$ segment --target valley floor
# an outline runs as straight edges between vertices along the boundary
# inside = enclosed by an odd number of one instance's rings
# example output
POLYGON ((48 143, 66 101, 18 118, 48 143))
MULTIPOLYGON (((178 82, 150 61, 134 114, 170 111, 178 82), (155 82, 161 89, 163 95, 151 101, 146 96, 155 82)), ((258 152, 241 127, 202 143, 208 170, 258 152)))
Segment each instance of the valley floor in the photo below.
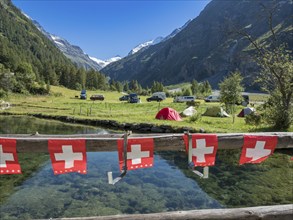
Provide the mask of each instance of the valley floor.
MULTIPOLYGON (((179 113, 188 107, 185 103, 173 103, 173 98, 168 98, 162 102, 146 102, 146 96, 140 97, 142 103, 134 104, 118 101, 123 94, 117 92, 91 91, 87 92, 88 100, 82 100, 78 98, 80 91, 66 89, 66 88, 52 86, 50 96, 28 96, 16 94, 11 94, 7 101, 11 103, 11 107, 0 111, 0 114, 24 114, 35 115, 54 118, 67 117, 75 119, 80 123, 87 120, 109 120, 117 122, 119 124, 150 124, 156 126, 163 126, 172 127, 171 132, 178 130, 180 132, 183 130, 202 131, 210 133, 226 133, 251 132, 276 131, 266 124, 262 124, 259 126, 246 125, 244 118, 235 117, 235 120, 233 124, 233 117, 215 117, 199 116, 198 120, 194 121, 189 118, 183 118, 183 121, 179 121, 159 120, 155 119, 157 112, 164 107, 169 107, 174 109, 179 113), (92 101, 88 98, 94 94, 104 94, 105 101, 92 101)), ((206 103, 202 100, 197 100, 200 104, 197 110, 199 115, 203 114, 209 106, 220 106, 220 103, 206 103)), ((261 95, 254 94, 250 98, 256 109, 258 103, 263 102, 266 98, 262 93, 261 95)), ((240 112, 243 107, 237 105, 236 115, 240 112)), ((293 126, 288 130, 293 132, 293 126)))

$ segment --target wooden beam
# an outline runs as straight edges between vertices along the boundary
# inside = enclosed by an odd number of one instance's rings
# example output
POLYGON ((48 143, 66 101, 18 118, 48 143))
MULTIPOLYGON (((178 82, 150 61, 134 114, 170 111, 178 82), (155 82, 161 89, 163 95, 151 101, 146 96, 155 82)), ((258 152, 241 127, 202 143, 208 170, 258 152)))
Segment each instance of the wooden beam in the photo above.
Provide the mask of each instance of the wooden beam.
POLYGON ((263 206, 255 207, 240 208, 226 209, 206 209, 200 210, 182 211, 168 212, 148 214, 119 215, 105 216, 88 217, 68 218, 57 218, 54 220, 118 220, 152 220, 156 219, 163 220, 184 220, 188 219, 207 220, 270 220, 293 220, 293 204, 288 205, 263 206))
MULTIPOLYGON (((17 152, 48 152, 47 140, 52 139, 80 139, 78 138, 86 139, 86 146, 88 152, 112 151, 117 151, 117 140, 123 137, 124 134, 89 134, 67 135, 43 135, 37 134, 33 135, 17 134, 0 134, 0 138, 10 138, 17 139, 17 152)), ((183 151, 185 150, 183 138, 182 139, 183 134, 174 134, 132 134, 128 137, 131 138, 154 137, 155 149, 157 151, 183 151)), ((238 149, 242 147, 243 143, 243 137, 244 133, 234 133, 230 134, 217 134, 218 138, 218 143, 219 149, 238 149)), ((247 133, 247 135, 274 135, 278 136, 278 143, 276 149, 293 148, 293 132, 272 132, 270 133, 247 133)))

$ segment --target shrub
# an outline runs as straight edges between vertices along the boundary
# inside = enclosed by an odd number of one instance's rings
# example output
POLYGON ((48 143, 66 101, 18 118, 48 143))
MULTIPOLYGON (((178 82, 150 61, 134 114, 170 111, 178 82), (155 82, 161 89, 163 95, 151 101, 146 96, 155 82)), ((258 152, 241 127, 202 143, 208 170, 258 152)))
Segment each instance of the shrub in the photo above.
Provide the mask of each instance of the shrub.
POLYGON ((7 92, 2 89, 0 89, 0 98, 6 98, 8 96, 7 92))
POLYGON ((252 113, 246 116, 245 117, 245 123, 249 125, 253 125, 258 126, 261 124, 262 119, 261 115, 258 114, 254 112, 252 112, 252 113))
POLYGON ((190 123, 194 123, 200 121, 202 116, 201 115, 199 112, 195 114, 191 116, 190 115, 189 121, 190 123))
POLYGON ((34 85, 30 88, 29 92, 32 94, 37 95, 47 95, 48 93, 48 92, 47 88, 41 86, 35 85, 34 85))

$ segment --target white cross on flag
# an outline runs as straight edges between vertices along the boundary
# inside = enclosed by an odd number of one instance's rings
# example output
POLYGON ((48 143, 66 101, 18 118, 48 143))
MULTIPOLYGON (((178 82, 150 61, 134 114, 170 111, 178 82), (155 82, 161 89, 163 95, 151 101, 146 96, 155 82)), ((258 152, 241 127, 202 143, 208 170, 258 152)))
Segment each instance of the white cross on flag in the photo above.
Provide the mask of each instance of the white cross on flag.
MULTIPOLYGON (((211 166, 215 164, 216 154, 218 147, 218 143, 217 136, 212 134, 192 134, 192 161, 194 164, 194 166, 211 166)), ((188 145, 188 137, 189 136, 185 135, 183 136, 184 140, 187 154, 189 152, 188 145)))
POLYGON ((260 163, 266 159, 272 154, 273 154, 275 148, 277 144, 277 136, 260 136, 244 135, 244 142, 241 155, 240 158, 240 164, 251 163, 260 163))
POLYGON ((48 143, 48 147, 52 164, 53 170, 55 175, 60 174, 62 174, 72 172, 77 172, 81 174, 85 174, 87 173, 86 162, 86 152, 85 141, 84 139, 72 140, 68 139, 70 140, 49 140, 48 143))
MULTIPOLYGON (((154 146, 153 139, 151 138, 143 138, 139 139, 128 139, 127 150, 127 170, 132 170, 142 168, 148 168, 153 166, 154 160, 154 146)), ((124 164, 124 159, 123 161, 124 155, 124 140, 118 140, 118 148, 119 164, 120 170, 123 170, 124 164)))
POLYGON ((18 160, 16 149, 16 140, 14 139, 4 139, 0 138, 0 174, 21 174, 21 168, 19 163, 18 160))

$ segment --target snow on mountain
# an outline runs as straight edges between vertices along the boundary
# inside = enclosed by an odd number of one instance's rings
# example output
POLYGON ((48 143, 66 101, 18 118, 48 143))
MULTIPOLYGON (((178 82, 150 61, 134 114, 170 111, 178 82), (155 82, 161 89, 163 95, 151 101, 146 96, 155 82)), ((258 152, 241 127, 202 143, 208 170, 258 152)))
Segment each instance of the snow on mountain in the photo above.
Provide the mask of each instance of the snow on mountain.
POLYGON ((55 35, 49 34, 51 35, 49 35, 51 39, 52 39, 55 44, 59 44, 58 45, 59 48, 60 46, 65 48, 66 47, 64 43, 66 40, 62 39, 62 38, 55 35))
POLYGON ((128 54, 129 55, 131 55, 146 47, 147 47, 153 44, 153 40, 149 41, 148 41, 144 43, 140 44, 131 50, 128 54))
POLYGON ((140 44, 131 50, 128 54, 128 55, 132 55, 143 49, 145 49, 152 45, 154 45, 167 40, 174 37, 176 35, 188 25, 191 21, 191 19, 190 19, 181 27, 180 28, 176 28, 172 33, 165 37, 158 37, 153 40, 148 41, 144 43, 140 44))
POLYGON ((169 39, 174 37, 176 35, 188 25, 192 20, 193 19, 191 19, 187 21, 182 27, 178 28, 175 29, 172 33, 165 37, 162 41, 165 41, 169 39))
POLYGON ((162 37, 157 37, 156 39, 148 41, 144 43, 140 44, 131 50, 128 54, 129 55, 130 55, 134 54, 142 49, 146 48, 152 45, 154 45, 161 42, 164 38, 162 37))
POLYGON ((111 58, 106 60, 102 60, 94 57, 89 56, 90 59, 94 61, 103 68, 104 67, 110 64, 111 63, 118 61, 118 60, 122 59, 121 57, 117 55, 117 56, 111 58))

